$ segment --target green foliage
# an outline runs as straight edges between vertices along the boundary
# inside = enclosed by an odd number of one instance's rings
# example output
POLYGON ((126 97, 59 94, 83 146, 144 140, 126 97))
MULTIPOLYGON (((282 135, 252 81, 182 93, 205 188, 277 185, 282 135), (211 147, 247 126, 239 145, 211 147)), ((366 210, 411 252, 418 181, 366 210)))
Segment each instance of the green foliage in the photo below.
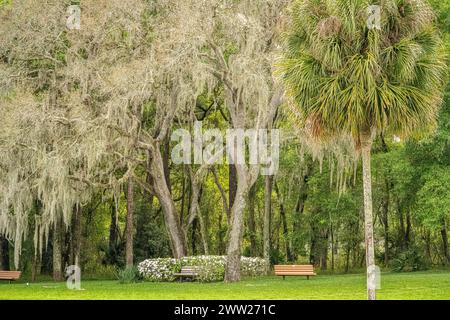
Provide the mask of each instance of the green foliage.
POLYGON ((0 7, 4 6, 5 5, 10 5, 12 2, 12 0, 0 0, 0 7))
POLYGON ((82 272, 82 278, 84 279, 107 280, 116 279, 118 276, 118 271, 116 266, 112 265, 106 265, 95 263, 88 263, 82 272))
POLYGON ((448 167, 436 166, 432 166, 429 170, 423 177, 424 183, 418 194, 418 201, 417 205, 418 209, 418 216, 424 224, 433 229, 441 228, 444 222, 450 217, 450 171, 448 167))
POLYGON ((417 247, 412 247, 400 253, 397 257, 392 260, 391 265, 392 270, 396 272, 407 272, 427 270, 429 266, 428 265, 425 259, 420 252, 417 247))
POLYGON ((425 1, 405 2, 401 4, 391 0, 384 2, 381 29, 369 29, 367 25, 367 1, 362 0, 350 1, 346 0, 326 1, 296 0, 289 13, 291 22, 285 36, 286 42, 282 58, 278 65, 278 70, 290 96, 294 99, 301 116, 312 125, 312 133, 321 137, 334 136, 340 132, 351 133, 356 139, 363 130, 374 129, 408 134, 417 129, 427 129, 435 124, 440 105, 447 71, 441 39, 438 31, 435 27, 431 9, 425 1))
POLYGON ((137 268, 138 267, 132 266, 134 267, 128 267, 118 272, 118 279, 121 284, 128 284, 137 282, 141 279, 140 274, 137 268))

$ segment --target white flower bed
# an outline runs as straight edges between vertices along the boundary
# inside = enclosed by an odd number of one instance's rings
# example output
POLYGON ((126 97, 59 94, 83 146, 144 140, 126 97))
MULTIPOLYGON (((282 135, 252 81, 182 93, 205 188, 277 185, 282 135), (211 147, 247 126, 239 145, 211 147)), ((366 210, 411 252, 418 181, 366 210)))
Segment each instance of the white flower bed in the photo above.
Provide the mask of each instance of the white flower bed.
MULTIPOLYGON (((191 256, 178 259, 162 258, 145 260, 138 265, 138 271, 143 278, 149 281, 174 281, 175 279, 174 274, 181 271, 182 266, 198 266, 199 274, 198 280, 202 282, 222 281, 224 279, 226 260, 226 256, 191 256)), ((244 276, 260 276, 265 274, 266 266, 264 259, 260 258, 241 257, 241 274, 244 276)))
POLYGON ((145 260, 138 265, 138 271, 141 276, 145 279, 149 281, 171 281, 175 280, 174 273, 179 272, 181 268, 180 262, 178 260, 169 258, 159 258, 155 259, 149 259, 145 260))
POLYGON ((241 274, 245 276, 258 276, 265 275, 268 268, 267 264, 265 260, 261 258, 247 257, 241 257, 241 274))

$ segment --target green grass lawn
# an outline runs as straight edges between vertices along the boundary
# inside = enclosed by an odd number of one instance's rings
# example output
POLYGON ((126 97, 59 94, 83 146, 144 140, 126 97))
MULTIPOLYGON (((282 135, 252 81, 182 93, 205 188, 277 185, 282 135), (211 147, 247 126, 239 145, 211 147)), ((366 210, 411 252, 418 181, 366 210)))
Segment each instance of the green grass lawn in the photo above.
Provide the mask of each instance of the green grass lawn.
MULTIPOLYGON (((239 283, 234 284, 216 283, 205 284, 197 283, 154 283, 144 282, 133 284, 120 284, 116 281, 82 281, 82 291, 73 291, 66 289, 65 283, 42 282, 29 284, 23 283, 0 283, 0 299, 149 299, 200 299, 204 300, 213 299, 282 299, 365 299, 365 276, 361 274, 351 275, 320 275, 308 281, 302 277, 296 277, 284 279, 276 277, 263 277, 247 279, 239 283)), ((381 284, 382 288, 378 292, 378 299, 450 299, 450 271, 434 271, 432 272, 400 273, 382 273, 381 284)))

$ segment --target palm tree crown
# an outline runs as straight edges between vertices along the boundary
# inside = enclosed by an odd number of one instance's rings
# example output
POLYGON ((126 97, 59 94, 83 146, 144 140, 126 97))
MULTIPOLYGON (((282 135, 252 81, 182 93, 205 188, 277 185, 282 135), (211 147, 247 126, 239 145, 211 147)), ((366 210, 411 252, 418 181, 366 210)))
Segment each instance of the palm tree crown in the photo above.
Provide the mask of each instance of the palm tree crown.
POLYGON ((362 0, 296 0, 290 8, 289 12, 290 20, 285 36, 286 46, 278 65, 278 72, 286 87, 288 96, 292 98, 303 119, 311 124, 315 135, 319 137, 333 136, 337 133, 351 133, 358 141, 361 132, 373 130, 382 131, 390 130, 397 134, 408 134, 417 129, 428 129, 434 126, 441 103, 447 68, 440 34, 434 25, 434 14, 429 5, 423 0, 383 0, 378 3, 381 15, 380 28, 371 28, 368 23, 369 14, 368 10, 369 6, 378 4, 362 0))

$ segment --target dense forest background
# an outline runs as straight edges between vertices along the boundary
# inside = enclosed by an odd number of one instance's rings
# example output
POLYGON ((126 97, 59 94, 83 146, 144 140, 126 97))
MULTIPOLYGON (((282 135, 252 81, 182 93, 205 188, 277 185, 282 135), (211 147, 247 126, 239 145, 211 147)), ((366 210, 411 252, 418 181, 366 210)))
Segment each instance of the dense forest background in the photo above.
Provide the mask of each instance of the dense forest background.
MULTIPOLYGON (((364 225, 360 161, 356 161, 352 170, 338 170, 342 160, 328 154, 321 157, 313 156, 295 134, 295 125, 288 110, 280 107, 273 121, 273 128, 281 129, 280 168, 274 177, 259 176, 245 195, 244 226, 241 247, 243 255, 269 259, 272 264, 287 263, 311 263, 324 272, 349 272, 362 269, 365 264, 364 225)), ((113 277, 117 270, 151 257, 170 257, 175 255, 166 218, 167 204, 161 204, 162 197, 152 174, 144 170, 146 158, 138 157, 144 166, 133 166, 134 176, 128 175, 130 160, 117 161, 115 167, 107 166, 104 171, 113 170, 117 178, 114 188, 105 183, 87 183, 81 188, 89 194, 71 207, 72 215, 51 224, 40 255, 33 237, 36 215, 40 215, 45 197, 41 195, 32 198, 33 206, 27 212, 27 236, 23 240, 18 268, 34 278, 52 273, 60 278, 64 267, 79 262, 85 276, 113 277)), ((447 90, 437 130, 431 137, 416 137, 406 140, 393 136, 377 134, 372 160, 376 258, 378 266, 398 271, 412 271, 449 265, 450 195, 450 90, 447 90)), ((225 255, 229 238, 230 215, 238 189, 238 173, 233 165, 224 164, 200 168, 194 165, 177 165, 171 161, 171 152, 175 143, 170 140, 170 135, 165 135, 158 145, 160 158, 167 189, 173 202, 176 221, 186 241, 184 255, 225 255)), ((186 128, 191 131, 193 121, 203 121, 203 128, 232 128, 233 117, 227 107, 224 83, 217 83, 213 90, 200 96, 191 110, 178 110, 169 129, 186 128)), ((41 70, 38 84, 28 79, 26 85, 33 86, 34 95, 42 97, 52 90, 63 90, 57 83, 59 64, 33 58, 25 67, 31 76, 33 69, 55 70, 56 77, 41 70)), ((17 243, 4 225, 0 233, 0 269, 14 269, 14 253, 17 243)), ((450 0, 432 1, 447 49, 450 54, 450 0)), ((140 125, 155 133, 163 132, 165 121, 156 107, 151 106, 135 113, 141 117, 140 125)), ((0 26, 0 68, 15 68, 15 58, 4 27, 0 26)), ((33 43, 29 34, 23 34, 22 53, 32 55, 31 46, 46 45, 46 39, 33 43)), ((94 48, 76 43, 78 52, 104 54, 110 50, 109 46, 94 48)), ((102 93, 110 94, 99 85, 92 90, 88 104, 102 103, 102 93)), ((111 59, 122 59, 123 52, 111 52, 111 59)), ((0 172, 8 168, 6 157, 2 157, 0 172)), ((64 58, 55 53, 54 58, 65 64, 64 58)), ((23 153, 16 166, 25 163, 23 153)), ((0 25, 15 25, 11 22, 0 21, 0 25)), ((131 156, 130 148, 122 157, 131 156)), ((55 164, 55 170, 61 170, 60 164, 55 164)), ((9 149, 17 155, 21 151, 9 149)))

